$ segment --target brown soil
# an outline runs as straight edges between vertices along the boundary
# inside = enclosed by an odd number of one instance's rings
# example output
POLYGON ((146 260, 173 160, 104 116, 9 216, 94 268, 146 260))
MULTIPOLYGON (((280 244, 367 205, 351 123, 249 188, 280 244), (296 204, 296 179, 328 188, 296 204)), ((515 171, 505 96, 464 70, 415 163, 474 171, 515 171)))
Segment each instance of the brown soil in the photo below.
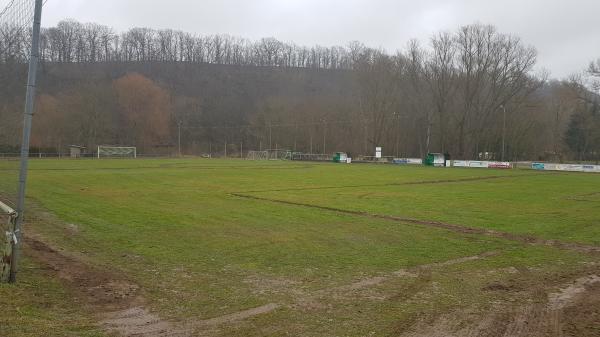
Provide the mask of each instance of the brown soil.
POLYGON ((53 248, 35 238, 28 236, 25 241, 27 253, 44 266, 46 267, 48 272, 56 274, 61 279, 71 286, 75 291, 79 298, 84 299, 91 306, 101 308, 108 310, 112 309, 114 310, 123 308, 139 302, 138 286, 128 280, 121 275, 112 274, 104 270, 92 267, 84 263, 79 259, 68 255, 53 248))
POLYGON ((157 315, 153 314, 143 307, 133 307, 105 314, 101 322, 101 326, 106 330, 123 336, 156 337, 186 337, 191 335, 191 331, 187 329, 179 327, 161 319, 157 315))
POLYGON ((246 319, 255 316, 268 313, 277 309, 280 306, 277 304, 271 303, 262 306, 226 315, 210 319, 205 320, 201 320, 191 324, 191 326, 196 327, 218 325, 226 323, 230 323, 246 319))
POLYGON ((181 334, 172 334, 178 331, 169 323, 162 320, 143 307, 145 302, 140 294, 139 287, 134 283, 128 280, 122 275, 102 270, 84 263, 78 258, 70 256, 51 247, 38 239, 28 236, 25 241, 27 248, 27 253, 37 261, 47 268, 48 272, 56 275, 73 291, 78 301, 86 305, 88 310, 98 316, 101 327, 108 331, 124 336, 145 336, 149 337, 186 336, 181 334))
POLYGON ((595 273, 577 278, 559 286, 553 285, 557 280, 548 280, 544 283, 529 287, 527 291, 515 291, 504 286, 493 284, 485 288, 490 291, 509 291, 526 300, 529 304, 513 306, 510 302, 498 304, 484 313, 477 313, 476 309, 469 311, 464 310, 442 315, 434 319, 429 318, 420 320, 397 336, 406 337, 460 337, 465 336, 486 337, 600 337, 600 278, 595 273))

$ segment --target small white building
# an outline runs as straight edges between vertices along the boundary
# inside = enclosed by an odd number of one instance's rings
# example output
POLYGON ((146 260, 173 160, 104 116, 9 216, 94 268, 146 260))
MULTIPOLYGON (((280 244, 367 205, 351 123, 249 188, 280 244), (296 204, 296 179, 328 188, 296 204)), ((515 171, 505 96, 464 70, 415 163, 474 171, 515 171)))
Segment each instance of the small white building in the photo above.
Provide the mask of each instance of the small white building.
POLYGON ((84 154, 86 147, 82 146, 75 145, 71 145, 69 146, 70 152, 70 157, 73 158, 80 158, 83 152, 84 154))

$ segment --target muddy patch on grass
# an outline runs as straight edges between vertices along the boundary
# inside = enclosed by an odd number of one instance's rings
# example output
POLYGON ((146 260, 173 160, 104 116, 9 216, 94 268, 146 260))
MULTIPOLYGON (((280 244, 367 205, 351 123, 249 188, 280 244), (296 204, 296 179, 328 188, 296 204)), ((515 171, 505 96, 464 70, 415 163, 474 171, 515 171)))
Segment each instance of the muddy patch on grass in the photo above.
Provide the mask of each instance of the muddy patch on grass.
MULTIPOLYGON (((499 303, 482 312, 462 310, 452 313, 441 315, 434 319, 421 320, 399 335, 406 337, 455 337, 470 336, 505 337, 573 337, 600 336, 600 278, 595 273, 577 278, 572 281, 558 285, 559 290, 551 291, 547 290, 556 287, 550 284, 541 284, 526 291, 517 291, 522 299, 526 299, 528 304, 516 305, 511 302, 499 303)), ((491 284, 487 290, 513 292, 512 288, 491 284)))
MULTIPOLYGON (((558 292, 549 294, 549 305, 551 309, 555 310, 559 310, 572 304, 578 297, 586 292, 586 288, 594 285, 600 283, 600 277, 596 275, 592 275, 577 279, 576 281, 563 288, 558 292)), ((598 322, 599 326, 600 329, 600 322, 598 322)))
POLYGON ((196 327, 209 326, 219 325, 227 323, 231 323, 271 312, 277 309, 279 305, 274 303, 270 303, 262 306, 226 315, 209 319, 198 321, 189 325, 196 327))
POLYGON ((45 267, 47 271, 55 274, 64 281, 82 298, 86 300, 89 304, 97 307, 117 309, 128 306, 133 302, 137 302, 139 288, 136 284, 119 275, 113 274, 109 272, 92 267, 82 262, 76 258, 68 255, 52 247, 33 237, 27 237, 25 241, 28 249, 28 254, 45 267))
POLYGON ((567 307, 562 310, 563 323, 562 330, 564 336, 600 336, 600 283, 594 283, 594 284, 586 286, 586 291, 579 297, 578 301, 567 307))
POLYGON ((101 324, 105 330, 127 337, 184 337, 193 336, 207 332, 212 328, 219 325, 235 323, 256 316, 269 313, 277 309, 279 305, 274 303, 270 303, 262 306, 208 319, 190 320, 176 323, 163 320, 158 316, 150 312, 145 307, 133 307, 118 311, 105 314, 101 324))
POLYGON ((163 320, 143 307, 132 307, 126 309, 105 314, 101 322, 101 326, 108 331, 122 336, 157 337, 186 337, 191 335, 191 331, 180 327, 176 327, 172 324, 163 320))
POLYGON ((101 327, 110 332, 117 333, 122 336, 144 336, 151 337, 174 336, 186 336, 182 332, 177 330, 168 322, 161 319, 144 308, 144 300, 141 296, 139 287, 133 282, 118 274, 96 268, 88 265, 76 258, 68 255, 56 249, 33 237, 27 237, 25 241, 28 249, 28 254, 45 267, 49 273, 54 274, 60 278, 88 308, 92 312, 99 316, 101 327))
POLYGON ((422 295, 421 290, 430 285, 434 290, 437 286, 435 282, 431 282, 431 273, 433 269, 446 266, 450 266, 478 260, 499 254, 495 252, 486 252, 478 255, 458 258, 442 262, 421 265, 396 271, 390 273, 359 279, 351 283, 306 293, 296 293, 294 303, 287 305, 291 308, 303 311, 307 311, 327 309, 330 305, 329 300, 334 299, 361 298, 369 300, 383 301, 398 297, 418 295, 422 295), (389 281, 402 278, 419 279, 418 285, 420 289, 412 289, 408 292, 403 292, 400 294, 381 294, 376 287, 389 281))
POLYGON ((442 262, 421 265, 411 268, 403 269, 393 272, 388 275, 378 276, 361 279, 351 284, 338 287, 326 290, 329 292, 353 291, 368 287, 376 286, 393 278, 414 278, 418 277, 419 273, 423 271, 439 267, 449 266, 479 260, 483 258, 490 257, 499 254, 498 252, 487 252, 473 256, 463 257, 442 262))
POLYGON ((127 337, 180 337, 193 336, 195 330, 241 321, 256 316, 268 313, 277 309, 280 305, 272 303, 212 318, 190 320, 183 322, 172 322, 162 319, 148 309, 137 285, 121 275, 93 267, 46 244, 37 238, 27 237, 25 241, 27 245, 27 251, 29 255, 43 265, 47 272, 55 275, 61 279, 89 309, 99 317, 99 325, 108 332, 127 337))

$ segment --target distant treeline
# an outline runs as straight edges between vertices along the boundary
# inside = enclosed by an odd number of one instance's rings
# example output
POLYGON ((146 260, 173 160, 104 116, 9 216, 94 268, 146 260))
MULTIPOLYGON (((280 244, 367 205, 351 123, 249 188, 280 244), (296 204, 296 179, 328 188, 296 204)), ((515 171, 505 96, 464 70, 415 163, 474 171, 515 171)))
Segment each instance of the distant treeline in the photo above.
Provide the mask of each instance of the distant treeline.
MULTIPOLYGON (((56 27, 44 28, 41 33, 41 62, 76 62, 80 63, 107 62, 181 62, 236 65, 315 68, 322 69, 350 69, 362 47, 357 41, 346 47, 305 47, 279 41, 273 38, 264 38, 259 41, 251 41, 247 39, 226 35, 200 36, 184 32, 167 29, 157 30, 146 28, 133 28, 118 35, 108 26, 92 23, 84 24, 70 19, 58 23, 56 27)), ((22 61, 27 59, 30 35, 28 31, 6 25, 0 28, 0 60, 6 61, 12 59, 22 61)))
MULTIPOLYGON (((33 141, 35 147, 57 151, 70 144, 85 145, 89 148, 102 144, 139 146, 141 153, 176 152, 180 133, 183 152, 190 154, 223 154, 228 143, 228 154, 238 155, 241 150, 275 148, 317 153, 343 151, 358 154, 372 155, 376 146, 384 147, 384 155, 422 157, 428 152, 447 152, 457 159, 487 158, 513 160, 600 160, 600 112, 597 95, 576 76, 567 82, 548 81, 546 74, 534 73, 537 51, 514 36, 501 33, 491 26, 476 24, 432 36, 429 42, 410 41, 405 49, 391 54, 354 42, 345 47, 303 47, 270 39, 254 41, 222 35, 203 37, 175 31, 138 28, 119 34, 102 25, 65 21, 43 30, 41 74, 33 141)), ((0 30, 0 144, 6 148, 18 145, 26 67, 27 33, 4 25, 0 30)), ((597 64, 588 70, 590 76, 599 76, 597 64)))

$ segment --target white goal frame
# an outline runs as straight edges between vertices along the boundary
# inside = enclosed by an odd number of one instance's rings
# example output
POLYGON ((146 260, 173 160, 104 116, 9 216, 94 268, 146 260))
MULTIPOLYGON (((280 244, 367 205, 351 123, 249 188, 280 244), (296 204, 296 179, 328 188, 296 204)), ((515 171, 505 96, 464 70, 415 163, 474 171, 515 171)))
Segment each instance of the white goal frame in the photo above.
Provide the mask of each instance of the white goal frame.
POLYGON ((126 158, 129 154, 133 154, 133 159, 137 158, 137 147, 113 146, 98 146, 97 151, 97 159, 106 158, 126 158), (108 155, 104 156, 101 155, 102 151, 101 150, 107 151, 108 155))

